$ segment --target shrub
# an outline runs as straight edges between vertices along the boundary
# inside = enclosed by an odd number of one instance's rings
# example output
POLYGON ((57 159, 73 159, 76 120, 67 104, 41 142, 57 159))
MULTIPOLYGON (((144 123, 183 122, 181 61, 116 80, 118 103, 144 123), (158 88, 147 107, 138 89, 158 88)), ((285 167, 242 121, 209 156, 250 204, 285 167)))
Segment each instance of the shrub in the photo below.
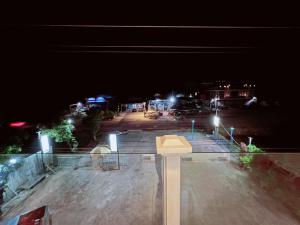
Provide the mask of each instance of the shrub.
POLYGON ((22 148, 18 145, 9 145, 5 147, 3 153, 6 154, 16 154, 21 152, 22 150, 22 148))
POLYGON ((248 152, 246 153, 242 153, 242 156, 240 156, 240 161, 248 168, 250 167, 254 159, 255 153, 260 153, 264 152, 263 150, 259 148, 252 144, 250 145, 248 145, 247 148, 248 152))

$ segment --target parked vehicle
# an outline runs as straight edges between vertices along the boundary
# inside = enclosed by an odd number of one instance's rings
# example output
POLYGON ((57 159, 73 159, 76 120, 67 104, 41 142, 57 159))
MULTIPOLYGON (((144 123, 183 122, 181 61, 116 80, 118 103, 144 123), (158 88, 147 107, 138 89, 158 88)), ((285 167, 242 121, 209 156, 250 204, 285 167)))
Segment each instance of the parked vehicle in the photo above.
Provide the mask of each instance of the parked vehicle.
POLYGON ((146 118, 153 119, 157 119, 159 116, 159 112, 150 110, 144 112, 144 117, 146 118))
POLYGON ((183 120, 185 117, 185 115, 183 111, 174 111, 174 116, 176 120, 183 120))

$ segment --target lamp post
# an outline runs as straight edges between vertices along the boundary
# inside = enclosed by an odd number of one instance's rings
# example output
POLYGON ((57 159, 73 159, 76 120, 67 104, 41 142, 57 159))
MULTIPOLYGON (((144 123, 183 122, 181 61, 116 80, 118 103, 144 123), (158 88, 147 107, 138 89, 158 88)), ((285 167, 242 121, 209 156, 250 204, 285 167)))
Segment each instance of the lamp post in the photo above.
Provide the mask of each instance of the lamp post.
POLYGON ((252 143, 253 138, 252 137, 248 137, 249 141, 249 143, 247 144, 251 145, 252 143))
POLYGON ((47 166, 45 166, 43 154, 45 153, 49 153, 51 149, 50 145, 49 144, 49 139, 47 135, 45 134, 41 134, 39 131, 38 134, 40 139, 41 147, 42 151, 41 149, 41 156, 42 164, 45 171, 46 167, 47 166))
POLYGON ((217 115, 215 115, 213 121, 215 128, 215 134, 218 139, 219 128, 220 120, 220 119, 217 115))
POLYGON ((117 135, 115 134, 109 134, 109 138, 110 148, 112 152, 116 152, 117 153, 118 169, 120 169, 120 164, 119 153, 117 143, 117 135))
POLYGON ((234 128, 235 127, 230 127, 230 140, 232 144, 233 142, 234 128))
POLYGON ((194 128, 195 120, 193 118, 192 123, 192 141, 194 137, 194 128))

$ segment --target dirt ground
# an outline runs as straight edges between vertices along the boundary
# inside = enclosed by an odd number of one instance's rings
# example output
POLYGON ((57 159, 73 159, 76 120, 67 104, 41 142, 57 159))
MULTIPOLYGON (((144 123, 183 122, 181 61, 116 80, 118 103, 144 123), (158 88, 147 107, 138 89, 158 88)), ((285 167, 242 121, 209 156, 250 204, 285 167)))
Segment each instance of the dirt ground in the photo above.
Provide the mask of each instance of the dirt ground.
MULTIPOLYGON (((53 225, 120 225, 145 225, 162 225, 162 200, 161 185, 158 178, 154 161, 144 159, 142 155, 131 155, 128 160, 128 166, 121 167, 121 170, 109 171, 105 172, 88 167, 83 167, 76 170, 69 168, 62 169, 39 184, 28 198, 11 210, 5 217, 8 218, 20 213, 45 205, 49 205, 49 210, 52 216, 53 225)), ((258 186, 247 178, 247 173, 235 168, 222 153, 211 153, 207 154, 192 154, 192 161, 182 160, 181 225, 194 225, 198 224, 213 225, 268 225, 272 224, 281 225, 299 225, 300 221, 282 204, 271 197, 258 186)))

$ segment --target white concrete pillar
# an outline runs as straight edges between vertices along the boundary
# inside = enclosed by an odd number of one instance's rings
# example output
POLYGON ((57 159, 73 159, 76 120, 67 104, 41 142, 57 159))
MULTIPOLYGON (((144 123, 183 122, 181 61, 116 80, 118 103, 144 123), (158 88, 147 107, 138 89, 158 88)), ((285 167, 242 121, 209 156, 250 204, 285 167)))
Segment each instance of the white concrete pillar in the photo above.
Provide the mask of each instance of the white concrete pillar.
POLYGON ((180 195, 181 191, 180 184, 180 162, 181 160, 180 155, 176 155, 172 156, 163 156, 164 160, 164 170, 163 181, 164 189, 163 187, 164 213, 164 225, 180 225, 180 195))
POLYGON ((188 153, 192 153, 192 147, 183 136, 171 135, 166 135, 162 137, 156 137, 157 153, 162 154, 163 158, 164 165, 163 176, 163 201, 164 201, 163 205, 164 225, 180 225, 180 205, 181 185, 180 178, 181 168, 180 164, 182 155, 188 153))

